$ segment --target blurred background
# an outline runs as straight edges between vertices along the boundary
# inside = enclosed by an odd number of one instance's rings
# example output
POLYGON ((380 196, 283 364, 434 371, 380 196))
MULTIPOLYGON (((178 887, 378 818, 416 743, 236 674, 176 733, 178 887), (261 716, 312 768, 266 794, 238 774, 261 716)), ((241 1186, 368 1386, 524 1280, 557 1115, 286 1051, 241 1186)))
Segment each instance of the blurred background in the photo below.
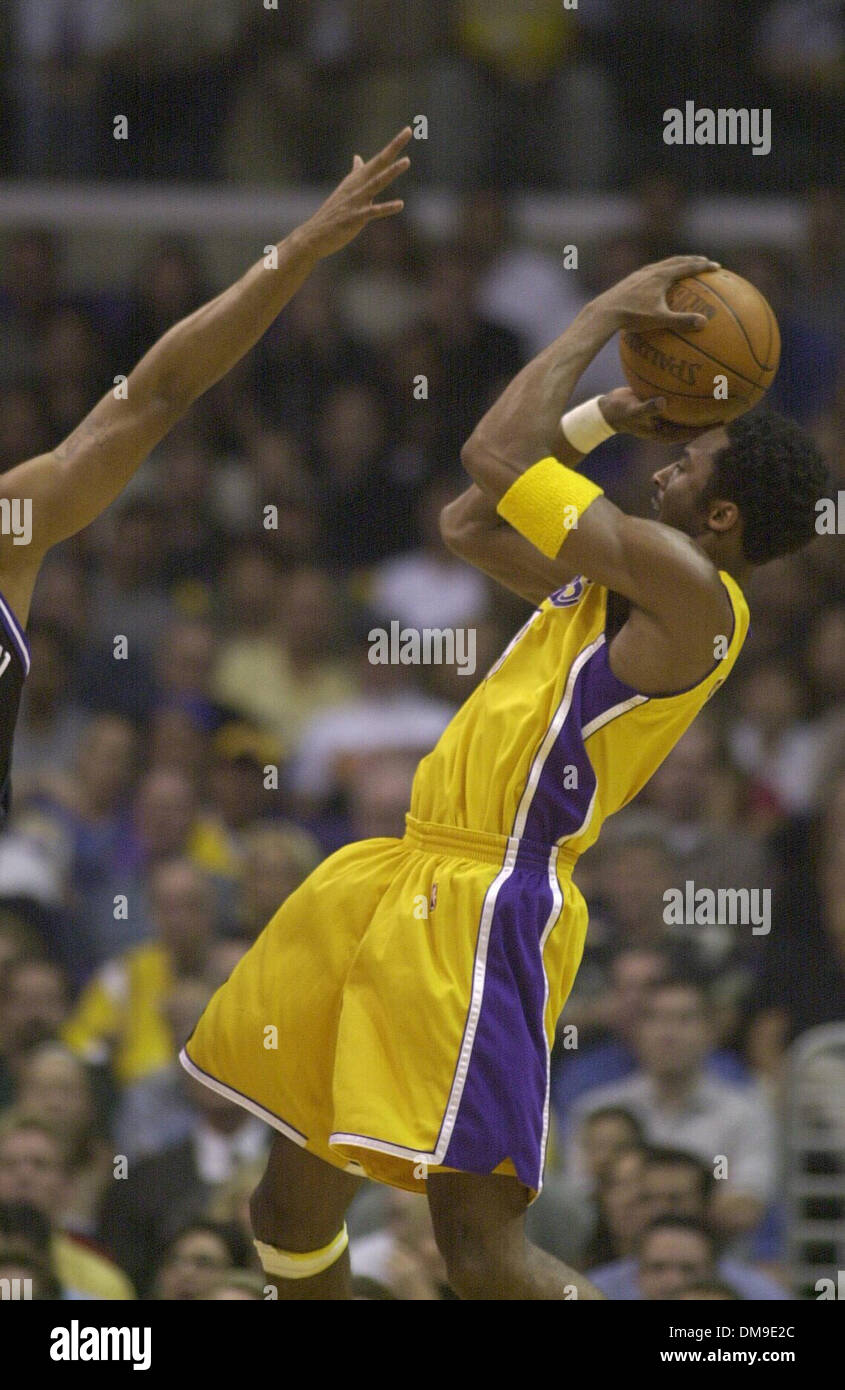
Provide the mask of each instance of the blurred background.
MULTIPOLYGON (((780 319, 784 355, 770 401, 811 430, 829 460, 832 496, 845 486, 845 373, 841 359, 843 14, 834 0, 747 0, 740 12, 725 0, 585 0, 571 12, 555 0, 282 1, 275 11, 254 0, 8 0, 0 17, 0 469, 54 446, 166 328, 224 286, 304 217, 351 164, 419 116, 403 217, 373 224, 344 255, 321 265, 252 355, 192 408, 105 517, 47 558, 28 626, 32 655, 13 757, 14 812, 0 840, 0 1277, 31 1277, 37 1298, 262 1298, 246 1213, 270 1131, 184 1076, 174 1058, 208 999, 280 904, 326 853, 356 838, 401 834, 414 766, 526 616, 527 607, 443 551, 436 517, 462 484, 459 447, 503 384, 596 293, 647 260, 684 251, 712 254, 764 291, 780 319), (664 146, 662 112, 691 98, 698 105, 771 107, 773 153, 664 146), (366 633, 397 619, 402 626, 475 628, 478 668, 371 665, 366 633)), ((814 1298, 845 1262, 845 593, 841 534, 762 570, 751 592, 752 630, 736 672, 638 799, 613 821, 575 875, 592 909, 587 951, 553 1059, 553 1135, 546 1189, 529 1214, 533 1239, 596 1276, 611 1298, 814 1298), (666 927, 662 893, 691 879, 699 886, 772 888, 772 929, 666 927), (684 1095, 684 1114, 668 1130, 656 1094, 684 1095)), ((353 1208, 353 1266, 360 1298, 449 1298, 422 1200, 371 1186, 353 1208)), ((651 475, 666 450, 617 437, 591 461, 590 472, 625 508, 647 514, 651 475)), ((586 372, 579 399, 621 384, 615 343, 586 372)))

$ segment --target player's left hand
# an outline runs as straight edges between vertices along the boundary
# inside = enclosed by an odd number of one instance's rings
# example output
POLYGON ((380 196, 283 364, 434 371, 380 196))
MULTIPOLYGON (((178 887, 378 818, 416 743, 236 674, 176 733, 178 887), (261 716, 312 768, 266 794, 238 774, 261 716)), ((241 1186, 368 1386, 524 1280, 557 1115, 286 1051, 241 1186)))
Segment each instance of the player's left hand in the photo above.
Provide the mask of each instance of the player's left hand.
POLYGON ((367 162, 355 154, 351 170, 313 216, 305 223, 303 228, 321 259, 343 248, 371 221, 396 214, 404 208, 402 199, 376 203, 374 199, 411 165, 409 158, 400 154, 412 136, 411 127, 405 127, 377 154, 367 162))
POLYGON ((660 413, 666 406, 666 398, 658 397, 642 402, 629 387, 620 387, 599 398, 599 407, 605 419, 617 432, 656 442, 675 443, 685 443, 704 431, 694 429, 665 420, 660 413))

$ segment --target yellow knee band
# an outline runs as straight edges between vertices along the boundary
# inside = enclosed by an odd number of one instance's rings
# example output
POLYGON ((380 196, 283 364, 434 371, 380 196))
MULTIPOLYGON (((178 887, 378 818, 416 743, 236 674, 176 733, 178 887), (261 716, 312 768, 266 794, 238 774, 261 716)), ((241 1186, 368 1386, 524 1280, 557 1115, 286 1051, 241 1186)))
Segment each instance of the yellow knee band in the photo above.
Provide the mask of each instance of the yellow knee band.
POLYGON ((297 1279, 312 1277, 322 1272, 336 1262, 348 1247, 348 1229, 344 1222, 343 1228, 331 1242, 319 1250, 305 1253, 287 1252, 257 1240, 253 1241, 265 1273, 278 1278, 297 1279))
POLYGON ((551 456, 539 461, 518 477, 498 503, 496 512, 547 557, 555 558, 570 530, 577 527, 579 517, 604 490, 593 482, 563 465, 551 456))

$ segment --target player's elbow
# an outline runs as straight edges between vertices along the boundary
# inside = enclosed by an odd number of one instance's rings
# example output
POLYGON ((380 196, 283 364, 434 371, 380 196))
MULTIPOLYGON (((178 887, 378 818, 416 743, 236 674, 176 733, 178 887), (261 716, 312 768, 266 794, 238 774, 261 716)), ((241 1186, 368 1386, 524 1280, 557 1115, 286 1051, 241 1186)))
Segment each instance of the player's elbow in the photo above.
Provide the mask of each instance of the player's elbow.
POLYGON ((477 483, 483 481, 484 471, 485 451, 476 431, 474 431, 463 445, 460 452, 461 463, 466 473, 477 483))
POLYGON ((463 553, 463 544, 465 540, 465 526, 461 524, 454 501, 443 507, 439 515, 439 529, 441 538, 445 546, 452 552, 459 555, 463 553))

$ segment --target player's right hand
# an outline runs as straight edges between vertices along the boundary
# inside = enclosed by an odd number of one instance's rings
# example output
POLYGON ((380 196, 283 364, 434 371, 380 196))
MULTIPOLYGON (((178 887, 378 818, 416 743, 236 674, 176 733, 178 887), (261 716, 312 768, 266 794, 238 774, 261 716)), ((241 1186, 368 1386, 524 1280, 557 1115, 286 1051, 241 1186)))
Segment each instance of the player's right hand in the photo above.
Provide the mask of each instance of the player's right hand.
POLYGON ((410 127, 405 127, 377 154, 366 163, 356 154, 351 170, 313 216, 304 224, 303 229, 319 258, 328 256, 343 248, 371 221, 396 214, 404 208, 402 199, 375 203, 374 198, 410 167, 409 157, 399 155, 413 135, 410 127))
POLYGON ((626 277, 601 295, 594 302, 611 312, 618 329, 645 332, 661 329, 673 328, 677 331, 687 331, 704 327, 706 320, 702 314, 676 312, 671 310, 666 300, 666 293, 672 284, 685 277, 719 269, 721 264, 702 256, 678 256, 644 266, 626 277))
POLYGON ((621 387, 599 397, 599 408, 606 421, 619 433, 629 434, 641 439, 667 443, 686 443, 705 431, 709 426, 696 428, 671 422, 663 418, 661 412, 667 405, 664 397, 656 397, 642 402, 629 387, 621 387))

